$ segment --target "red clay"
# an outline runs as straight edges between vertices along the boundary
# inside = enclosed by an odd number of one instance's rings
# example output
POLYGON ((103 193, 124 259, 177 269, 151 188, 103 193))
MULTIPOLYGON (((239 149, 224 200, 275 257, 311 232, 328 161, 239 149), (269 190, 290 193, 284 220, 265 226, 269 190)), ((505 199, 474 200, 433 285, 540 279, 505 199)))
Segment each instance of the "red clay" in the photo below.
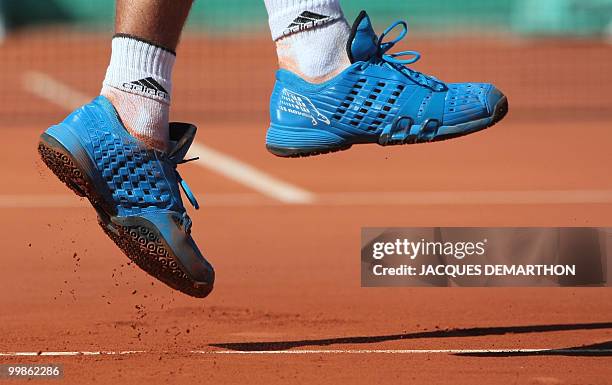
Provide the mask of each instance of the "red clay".
MULTIPOLYGON (((204 208, 193 214, 195 237, 217 269, 217 287, 209 298, 199 301, 174 292, 134 267, 98 229, 93 209, 74 207, 0 207, 0 234, 3 243, 0 303, 0 351, 99 351, 142 350, 148 353, 118 356, 38 357, 1 357, 0 363, 64 363, 67 383, 240 383, 269 384, 317 382, 323 384, 352 383, 477 384, 607 384, 612 375, 611 357, 556 356, 476 357, 447 354, 373 354, 244 355, 190 354, 191 350, 217 351, 229 348, 268 349, 479 349, 566 348, 612 341, 610 288, 402 288, 360 289, 359 236, 362 226, 492 225, 499 226, 611 226, 612 204, 481 205, 380 205, 373 194, 371 205, 347 206, 314 205, 298 206, 259 203, 244 205, 207 203, 206 194, 221 196, 237 193, 255 194, 252 190, 199 167, 187 164, 181 171, 201 199, 204 208), (459 336, 453 329, 468 329, 459 336), (554 325, 542 332, 541 325, 554 325)), ((223 90, 222 83, 206 84, 204 96, 190 99, 185 74, 203 72, 202 61, 188 65, 198 46, 217 42, 187 39, 177 74, 176 116, 196 118, 203 142, 286 181, 316 193, 347 192, 594 190, 611 190, 610 120, 553 122, 512 116, 489 131, 450 142, 393 148, 362 146, 347 152, 311 159, 278 159, 266 153, 263 144, 266 121, 262 113, 247 121, 224 124, 207 116, 229 102, 226 98, 213 99, 211 90, 223 90)), ((26 117, 17 128, 8 119, 11 106, 2 106, 3 149, 0 160, 3 181, 0 196, 70 194, 36 159, 37 133, 67 112, 19 90, 27 105, 19 112, 26 117)), ((29 68, 44 71, 86 93, 94 94, 105 65, 106 43, 97 39, 85 61, 93 73, 71 80, 68 71, 46 61, 26 60, 12 71, 12 82, 19 86, 18 75, 29 68)), ((271 79, 269 68, 254 66, 253 97, 264 104, 271 79)), ((530 95, 509 78, 511 103, 525 112, 533 99, 545 106, 545 97, 530 95)), ((465 66, 456 77, 496 79, 496 71, 474 72, 465 66)), ((255 60, 266 66, 274 65, 269 50, 255 60)), ((212 60, 218 71, 229 54, 212 60)), ((532 46, 520 46, 514 54, 532 52, 532 46)), ((261 110, 256 101, 241 113, 261 110)), ((568 48, 548 45, 549 54, 568 48)), ((8 41, 7 48, 31 52, 8 41)), ((458 62, 476 60, 467 56, 456 57, 458 62)), ((254 47, 267 47, 261 38, 254 47)), ((66 48, 77 42, 65 40, 66 48)))

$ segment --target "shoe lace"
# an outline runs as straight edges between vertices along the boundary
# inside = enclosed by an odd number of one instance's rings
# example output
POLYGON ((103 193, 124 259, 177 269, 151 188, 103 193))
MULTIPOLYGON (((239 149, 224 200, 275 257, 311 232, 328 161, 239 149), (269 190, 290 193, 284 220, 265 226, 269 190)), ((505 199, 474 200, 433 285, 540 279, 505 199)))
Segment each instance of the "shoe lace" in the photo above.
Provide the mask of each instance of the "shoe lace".
MULTIPOLYGON (((191 204, 196 210, 199 209, 199 204, 189 186, 185 180, 181 176, 177 169, 178 165, 197 160, 200 158, 198 157, 178 160, 171 157, 166 157, 166 159, 171 165, 175 172, 176 177, 179 184, 185 195, 191 204)), ((187 233, 190 233, 192 225, 192 220, 184 210, 181 219, 181 224, 187 233)))
POLYGON ((399 20, 389 26, 380 36, 377 43, 378 47, 377 54, 372 56, 362 67, 364 70, 369 64, 387 63, 392 67, 404 74, 419 84, 420 84, 438 91, 446 90, 446 84, 433 76, 424 74, 418 71, 411 69, 407 65, 415 63, 421 58, 421 54, 416 51, 409 50, 386 54, 390 49, 407 35, 408 31, 408 26, 405 21, 399 20), (385 37, 398 26, 402 26, 402 30, 396 38, 390 41, 384 41, 385 37), (399 57, 408 56, 413 56, 408 59, 399 59, 399 57))

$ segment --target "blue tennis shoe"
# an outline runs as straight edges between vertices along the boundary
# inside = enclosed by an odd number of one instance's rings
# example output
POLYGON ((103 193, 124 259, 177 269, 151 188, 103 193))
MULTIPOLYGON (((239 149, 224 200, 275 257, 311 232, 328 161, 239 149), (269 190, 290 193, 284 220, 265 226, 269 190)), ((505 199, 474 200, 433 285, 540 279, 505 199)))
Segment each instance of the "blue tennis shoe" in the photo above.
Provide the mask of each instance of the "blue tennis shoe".
POLYGON ((56 176, 78 195, 87 198, 98 213, 98 220, 105 233, 142 269, 171 287, 194 297, 205 297, 212 291, 214 280, 214 269, 201 254, 190 233, 192 223, 183 205, 179 189, 180 184, 191 203, 198 209, 198 203, 177 171, 177 165, 186 162, 184 158, 195 136, 196 126, 184 123, 170 123, 170 151, 163 152, 150 148, 127 132, 112 105, 105 97, 99 96, 90 103, 80 107, 59 124, 49 128, 41 135, 38 150, 44 162, 56 176))
POLYGON ((291 72, 283 69, 277 71, 276 82, 270 101, 271 123, 266 136, 266 146, 271 153, 284 157, 308 156, 349 149, 353 144, 376 143, 383 146, 437 141, 461 136, 485 129, 500 121, 508 113, 508 100, 494 85, 482 83, 446 83, 434 77, 416 71, 407 66, 420 58, 420 53, 413 51, 389 53, 390 49, 407 34, 407 24, 402 21, 395 22, 379 37, 375 34, 369 16, 363 10, 353 25, 347 46, 347 53, 352 64, 337 76, 321 84, 308 83, 291 72), (398 37, 390 41, 385 41, 385 37, 399 26, 401 31, 398 37), (411 56, 401 60, 402 56, 411 56))

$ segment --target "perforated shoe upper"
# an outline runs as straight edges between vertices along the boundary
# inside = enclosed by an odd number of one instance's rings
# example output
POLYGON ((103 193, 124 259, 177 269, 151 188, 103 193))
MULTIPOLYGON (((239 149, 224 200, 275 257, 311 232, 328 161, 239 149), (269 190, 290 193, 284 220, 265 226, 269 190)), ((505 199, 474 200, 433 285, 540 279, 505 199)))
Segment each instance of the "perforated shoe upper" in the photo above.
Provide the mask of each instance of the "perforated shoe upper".
POLYGON ((447 83, 448 89, 445 101, 444 108, 444 125, 454 125, 486 117, 490 112, 487 103, 487 98, 489 93, 493 88, 492 84, 480 83, 447 83))
POLYGON ((181 214, 185 212, 179 189, 180 177, 176 171, 176 166, 182 159, 171 159, 168 154, 148 147, 144 143, 130 135, 122 125, 111 103, 104 96, 99 96, 90 103, 73 112, 64 122, 80 139, 85 146, 96 169, 94 173, 104 182, 120 216, 138 215, 146 212, 169 211, 181 214))

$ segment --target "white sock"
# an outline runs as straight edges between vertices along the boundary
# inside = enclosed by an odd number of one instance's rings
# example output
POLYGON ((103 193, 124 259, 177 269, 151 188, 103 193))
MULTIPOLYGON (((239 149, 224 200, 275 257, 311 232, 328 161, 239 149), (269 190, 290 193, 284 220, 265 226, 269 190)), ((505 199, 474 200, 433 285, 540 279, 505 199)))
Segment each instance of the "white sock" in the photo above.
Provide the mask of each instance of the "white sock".
POLYGON ((110 63, 106 73, 101 94, 110 100, 126 128, 132 135, 149 145, 163 151, 167 149, 169 137, 168 129, 172 71, 176 56, 169 50, 135 38, 118 34, 112 39, 112 51, 110 63))
POLYGON ((331 78, 350 65, 349 59, 346 52, 346 46, 350 31, 350 27, 344 16, 338 0, 264 0, 269 16, 269 23, 272 36, 276 43, 279 63, 280 67, 291 71, 308 81, 317 83, 322 82, 331 78))

